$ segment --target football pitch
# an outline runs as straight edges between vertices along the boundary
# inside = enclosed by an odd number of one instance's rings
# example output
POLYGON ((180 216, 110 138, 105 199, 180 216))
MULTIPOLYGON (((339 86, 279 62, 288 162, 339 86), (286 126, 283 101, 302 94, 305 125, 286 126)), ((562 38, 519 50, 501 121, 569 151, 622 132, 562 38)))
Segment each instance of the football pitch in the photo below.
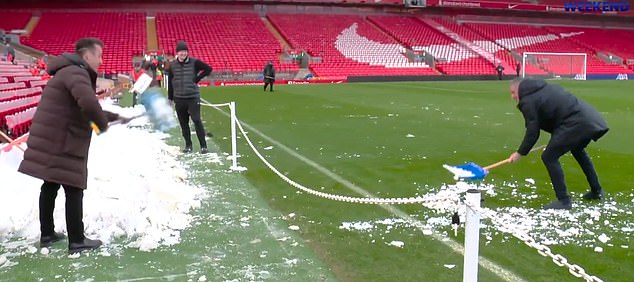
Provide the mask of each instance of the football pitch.
MULTIPOLYGON (((470 161, 485 165, 504 159, 517 148, 524 133, 523 118, 508 94, 508 82, 478 82, 380 83, 276 86, 275 92, 264 92, 258 87, 214 88, 204 92, 204 99, 213 103, 236 101, 238 117, 258 149, 280 171, 294 181, 320 191, 340 195, 361 196, 355 186, 379 197, 408 197, 437 192, 443 185, 456 183, 441 164, 460 164, 470 161)), ((439 213, 418 205, 398 205, 394 211, 377 206, 336 202, 300 192, 279 178, 256 157, 243 139, 239 139, 240 164, 249 168, 244 175, 274 210, 284 214, 295 214, 286 221, 301 228, 298 232, 341 281, 460 281, 462 276, 462 256, 451 248, 445 239, 463 244, 463 228, 455 238, 448 224, 435 230, 442 237, 426 236, 412 224, 382 226, 376 222, 387 219, 401 219, 403 214, 426 224, 430 218, 450 217, 450 213, 439 213), (349 230, 341 225, 357 222, 374 223, 374 228, 349 230), (404 242, 401 248, 393 246, 392 241, 404 242), (457 265, 450 269, 444 265, 457 265)), ((588 188, 584 175, 570 154, 562 158, 567 184, 575 202, 572 212, 548 213, 540 227, 528 233, 536 238, 549 238, 567 235, 561 232, 553 234, 552 229, 574 231, 558 244, 542 240, 558 253, 606 281, 630 281, 634 264, 631 236, 634 177, 633 147, 627 145, 634 128, 632 81, 556 81, 567 89, 595 106, 608 120, 611 131, 597 143, 591 143, 588 148, 608 197, 603 203, 586 203, 579 198, 588 188)), ((480 255, 492 263, 491 267, 480 267, 480 282, 519 278, 528 281, 575 281, 580 280, 507 233, 493 231, 481 237, 480 255)), ((547 174, 538 153, 524 158, 519 162, 493 169, 483 184, 494 185, 495 196, 487 196, 483 206, 510 211, 512 207, 526 208, 538 214, 541 206, 555 199, 547 174)), ((227 114, 211 108, 203 112, 207 127, 218 136, 215 140, 225 152, 230 152, 230 141, 223 136, 230 131, 227 114)), ((549 135, 543 131, 538 144, 547 144, 549 135)))
MULTIPOLYGON (((180 157, 190 169, 192 183, 206 187, 210 197, 194 213, 193 226, 183 232, 181 244, 148 252, 125 248, 125 240, 110 248, 110 256, 92 255, 68 260, 63 246, 52 250, 49 256, 32 255, 20 258, 17 266, 0 270, 0 281, 68 280, 99 281, 405 281, 462 281, 464 226, 455 237, 450 225, 451 211, 434 210, 419 204, 386 206, 337 202, 302 192, 287 183, 259 160, 240 134, 238 140, 239 164, 248 170, 241 172, 231 171, 229 159, 222 164, 209 163, 199 153, 180 157)), ((236 101, 238 118, 256 148, 274 167, 291 180, 317 191, 344 196, 407 197, 431 195, 456 184, 451 174, 442 168, 443 164, 457 165, 472 161, 483 166, 507 158, 518 146, 524 133, 523 118, 508 94, 508 82, 480 81, 476 82, 364 83, 314 85, 275 85, 275 92, 263 92, 261 87, 215 87, 202 89, 202 98, 212 104, 236 101)), ((586 149, 593 160, 606 194, 603 202, 582 202, 581 195, 589 189, 582 171, 569 154, 561 159, 574 203, 571 212, 543 212, 539 208, 555 198, 538 152, 515 163, 494 168, 480 186, 489 190, 482 205, 508 217, 540 242, 604 281, 631 281, 634 276, 634 245, 630 236, 634 230, 634 175, 634 147, 630 146, 634 127, 634 81, 556 81, 594 106, 605 116, 611 132, 586 149)), ((483 220, 480 241, 479 281, 581 281, 568 272, 520 241, 483 220)), ((204 106, 201 111, 206 128, 214 134, 209 151, 227 155, 231 150, 229 109, 204 106)), ((179 130, 174 130, 169 143, 183 146, 179 130)), ((550 136, 543 132, 537 145, 546 143, 550 136)), ((194 152, 199 150, 194 136, 194 152)))

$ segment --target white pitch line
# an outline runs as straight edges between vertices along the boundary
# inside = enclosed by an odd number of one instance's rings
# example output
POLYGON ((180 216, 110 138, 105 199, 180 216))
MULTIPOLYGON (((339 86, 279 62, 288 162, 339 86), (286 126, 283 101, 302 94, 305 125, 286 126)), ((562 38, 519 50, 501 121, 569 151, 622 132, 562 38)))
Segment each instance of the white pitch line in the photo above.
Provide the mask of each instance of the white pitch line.
POLYGON ((166 280, 170 281, 175 280, 175 278, 183 277, 187 276, 186 272, 185 274, 169 274, 161 276, 152 276, 136 278, 127 279, 119 280, 117 281, 126 282, 144 281, 151 280, 155 281, 158 280, 166 280))
MULTIPOLYGON (((259 135, 264 139, 296 158, 351 190, 366 197, 376 198, 376 196, 324 167, 291 149, 274 139, 261 132, 243 121, 240 122, 250 131, 259 135)), ((501 278, 507 281, 519 282, 526 281, 511 271, 500 266, 484 257, 479 256, 479 264, 486 269, 492 272, 501 278)), ((379 205, 392 214, 405 220, 418 228, 422 231, 425 224, 420 221, 413 218, 404 212, 391 205, 379 205)), ((431 237, 448 247, 460 255, 464 255, 464 247, 460 244, 450 238, 446 240, 437 233, 432 233, 431 237)), ((230 115, 226 112, 216 107, 213 107, 228 117, 230 115)), ((210 105, 211 103, 202 98, 202 101, 210 105)))
POLYGON ((395 86, 403 88, 404 88, 427 89, 454 92, 458 92, 477 93, 492 93, 492 91, 484 90, 461 89, 454 88, 438 87, 424 85, 420 85, 416 84, 414 85, 393 85, 395 86))

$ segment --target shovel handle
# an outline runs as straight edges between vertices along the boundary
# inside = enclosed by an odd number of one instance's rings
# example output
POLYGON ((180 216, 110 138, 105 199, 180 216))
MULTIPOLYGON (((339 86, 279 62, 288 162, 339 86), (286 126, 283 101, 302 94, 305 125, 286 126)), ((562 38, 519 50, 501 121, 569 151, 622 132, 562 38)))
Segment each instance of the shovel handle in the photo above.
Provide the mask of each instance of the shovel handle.
POLYGON ((489 170, 496 167, 510 162, 510 159, 503 159, 505 160, 500 161, 485 167, 483 169, 488 171, 489 170))
POLYGON ((1 131, 0 132, 0 136, 1 136, 9 142, 9 144, 10 144, 16 147, 20 150, 24 152, 25 150, 20 146, 10 137, 5 134, 1 131))
MULTIPOLYGON (((510 162, 510 159, 506 159, 501 161, 500 161, 490 165, 483 168, 484 170, 488 170, 496 167, 510 162)), ((532 152, 542 149, 547 146, 545 145, 541 145, 530 150, 529 153, 532 152)))

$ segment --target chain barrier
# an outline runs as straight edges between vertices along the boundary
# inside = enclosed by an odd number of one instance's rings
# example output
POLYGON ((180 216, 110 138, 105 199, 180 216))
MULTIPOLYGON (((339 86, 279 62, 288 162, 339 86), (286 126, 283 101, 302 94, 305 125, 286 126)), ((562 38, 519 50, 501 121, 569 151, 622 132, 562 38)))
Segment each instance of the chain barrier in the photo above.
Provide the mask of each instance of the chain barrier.
POLYGON ((545 257, 550 257, 555 264, 561 267, 566 267, 573 276, 587 280, 585 281, 600 282, 604 282, 599 278, 589 274, 579 265, 569 263, 567 259, 561 255, 552 253, 551 249, 547 246, 539 243, 529 235, 522 231, 514 229, 505 224, 501 217, 493 210, 477 207, 465 202, 468 207, 477 213, 483 218, 489 219, 496 226, 505 228, 498 228, 498 230, 509 233, 523 242, 528 246, 537 250, 539 254, 545 257))
MULTIPOLYGON (((258 151, 253 143, 248 136, 240 121, 236 119, 237 125, 248 144, 261 161, 278 176, 290 185, 306 193, 327 199, 343 202, 366 204, 413 204, 417 203, 424 204, 431 204, 443 202, 460 203, 461 199, 459 193, 441 197, 424 197, 394 198, 381 198, 359 197, 346 196, 327 193, 315 190, 304 186, 292 180, 278 170, 266 160, 262 154, 258 151)), ((590 275, 579 265, 569 263, 567 259, 561 255, 552 253, 549 247, 539 243, 533 238, 524 232, 510 228, 506 225, 496 212, 491 210, 473 206, 465 202, 467 206, 476 212, 483 218, 487 218, 496 226, 504 227, 504 230, 520 240, 530 247, 536 249, 539 254, 546 257, 550 257, 555 264, 561 267, 567 267, 570 273, 574 276, 593 282, 604 282, 600 278, 590 275)), ((224 104, 212 106, 224 106, 224 104)))

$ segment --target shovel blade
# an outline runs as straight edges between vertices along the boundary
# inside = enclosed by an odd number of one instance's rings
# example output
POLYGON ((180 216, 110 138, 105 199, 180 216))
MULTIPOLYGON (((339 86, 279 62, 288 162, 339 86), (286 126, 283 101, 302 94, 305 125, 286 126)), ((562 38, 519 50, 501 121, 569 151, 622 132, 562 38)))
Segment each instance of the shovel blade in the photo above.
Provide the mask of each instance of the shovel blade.
POLYGON ((470 173, 474 175, 469 177, 464 177, 464 179, 469 180, 480 180, 484 179, 489 172, 478 165, 472 162, 462 165, 456 166, 456 167, 465 171, 472 172, 470 173))

